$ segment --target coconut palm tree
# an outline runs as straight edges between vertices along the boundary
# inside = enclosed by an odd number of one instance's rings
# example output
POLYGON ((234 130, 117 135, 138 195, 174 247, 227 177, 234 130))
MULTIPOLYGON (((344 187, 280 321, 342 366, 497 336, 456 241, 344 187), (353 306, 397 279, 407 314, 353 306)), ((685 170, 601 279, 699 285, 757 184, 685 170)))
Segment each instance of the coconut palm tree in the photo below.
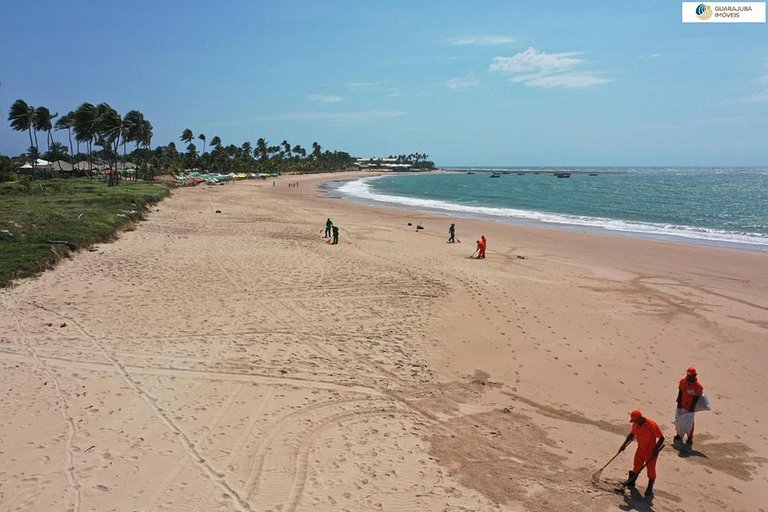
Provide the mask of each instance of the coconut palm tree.
MULTIPOLYGON (((96 107, 92 104, 87 102, 82 104, 74 111, 73 122, 73 129, 75 133, 76 142, 85 142, 87 152, 89 165, 92 160, 92 144, 96 135, 96 122, 97 114, 96 107)), ((90 176, 91 169, 88 170, 90 176)))
POLYGON ((215 136, 211 139, 210 146, 215 147, 220 147, 222 144, 222 142, 219 136, 215 136))
MULTIPOLYGON (((27 130, 29 135, 30 147, 36 147, 33 141, 32 134, 33 122, 35 114, 35 108, 29 105, 24 101, 18 98, 12 105, 9 112, 8 119, 12 128, 16 131, 20 131, 27 130)), ((33 167, 35 165, 33 161, 33 167)))
MULTIPOLYGON (((72 138, 72 134, 71 130, 73 125, 74 112, 69 112, 59 118, 55 125, 55 129, 57 130, 67 129, 68 133, 69 143, 69 147, 70 155, 74 156, 75 154, 73 150, 72 138)), ((79 153, 79 146, 78 151, 79 153)))
POLYGON ((50 110, 46 107, 42 106, 36 108, 33 121, 33 126, 36 131, 46 132, 47 138, 47 143, 48 151, 50 151, 50 146, 52 142, 52 136, 51 131, 53 128, 52 120, 58 116, 58 114, 51 114, 50 110))
POLYGON ((198 136, 198 140, 199 138, 202 142, 201 146, 201 150, 200 154, 202 155, 205 151, 206 136, 204 133, 200 133, 198 136))
POLYGON ((180 140, 185 143, 190 144, 194 137, 193 133, 190 129, 186 128, 188 129, 184 129, 181 135, 180 140))
POLYGON ((144 119, 142 122, 140 133, 142 143, 147 149, 151 150, 151 143, 153 135, 153 126, 148 120, 144 119))
POLYGON ((263 138, 258 138, 256 145, 256 150, 260 160, 265 160, 269 151, 268 142, 263 138))
POLYGON ((117 184, 116 161, 120 137, 123 131, 123 126, 122 119, 116 110, 106 103, 100 103, 95 108, 96 112, 95 123, 96 144, 102 147, 109 163, 109 168, 108 185, 112 186, 117 184))
POLYGON ((138 149, 141 142, 142 142, 141 131, 143 127, 144 118, 142 113, 136 110, 131 110, 123 117, 123 124, 126 132, 124 138, 124 142, 135 142, 135 149, 138 149))

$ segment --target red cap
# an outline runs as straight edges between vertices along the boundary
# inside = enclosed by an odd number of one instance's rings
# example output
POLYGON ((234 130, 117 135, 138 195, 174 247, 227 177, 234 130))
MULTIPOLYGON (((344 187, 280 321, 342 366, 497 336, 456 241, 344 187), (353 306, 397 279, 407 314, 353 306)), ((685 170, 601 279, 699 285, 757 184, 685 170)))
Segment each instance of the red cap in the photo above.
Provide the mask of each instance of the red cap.
POLYGON ((633 423, 642 416, 642 412, 639 410, 632 410, 630 414, 631 420, 630 418, 630 423, 633 423))
POLYGON ((695 367, 689 367, 686 372, 688 376, 689 375, 696 376, 697 374, 695 367))

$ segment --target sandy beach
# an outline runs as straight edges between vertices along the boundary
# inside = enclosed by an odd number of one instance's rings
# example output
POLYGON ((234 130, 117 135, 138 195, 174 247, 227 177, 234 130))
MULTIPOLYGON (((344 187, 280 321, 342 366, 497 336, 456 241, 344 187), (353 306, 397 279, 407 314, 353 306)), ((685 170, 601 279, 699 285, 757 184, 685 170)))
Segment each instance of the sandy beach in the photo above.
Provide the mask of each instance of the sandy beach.
MULTIPOLYGON (((0 293, 0 459, 0 511, 457 511, 768 510, 768 254, 511 225, 355 204, 317 190, 320 183, 343 175, 318 175, 200 187, 178 189, 133 230, 0 293), (654 501, 610 491, 632 466, 632 445, 593 482, 590 475, 612 457, 630 429, 629 411, 638 408, 660 424, 669 445, 660 455, 654 501), (697 414, 696 441, 690 454, 672 448, 677 382, 694 364, 714 410, 697 414), (321 236, 327 216, 341 228, 340 244, 329 246, 321 236), (469 258, 481 233, 488 237, 488 258, 482 261, 469 258), (451 221, 462 243, 446 244, 451 221)), ((641 493, 648 481, 643 473, 637 484, 641 493)))

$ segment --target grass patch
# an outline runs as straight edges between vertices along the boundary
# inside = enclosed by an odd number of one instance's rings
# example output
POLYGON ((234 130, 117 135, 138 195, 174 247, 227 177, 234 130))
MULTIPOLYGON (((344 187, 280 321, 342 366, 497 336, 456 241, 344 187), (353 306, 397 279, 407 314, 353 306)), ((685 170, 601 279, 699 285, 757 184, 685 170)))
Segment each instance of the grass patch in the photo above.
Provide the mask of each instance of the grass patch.
POLYGON ((169 194, 168 188, 161 183, 145 182, 121 182, 118 186, 108 187, 103 181, 84 178, 74 178, 33 182, 27 180, 9 183, 0 183, 0 287, 8 286, 12 279, 29 276, 49 268, 72 251, 114 238, 117 230, 141 219, 148 205, 159 201, 169 194), (51 240, 67 242, 72 245, 50 244, 51 240))

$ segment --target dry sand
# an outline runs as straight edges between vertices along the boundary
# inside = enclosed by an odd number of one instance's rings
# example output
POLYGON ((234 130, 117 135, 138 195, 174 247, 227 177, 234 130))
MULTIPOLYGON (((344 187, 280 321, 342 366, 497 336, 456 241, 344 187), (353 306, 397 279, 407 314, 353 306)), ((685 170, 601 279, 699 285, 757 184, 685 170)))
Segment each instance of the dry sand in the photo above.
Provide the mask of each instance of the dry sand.
POLYGON ((0 511, 326 511, 517 510, 526 511, 659 510, 768 510, 768 254, 504 225, 357 205, 318 193, 315 185, 327 177, 287 177, 276 181, 179 189, 133 231, 0 294, 0 511), (603 472, 603 481, 594 486, 589 476, 613 455, 629 429, 628 412, 637 407, 658 421, 671 444, 676 383, 689 365, 695 364, 715 410, 698 414, 694 451, 686 456, 669 446, 661 455, 654 503, 609 491, 631 466, 631 447, 603 472), (341 244, 326 245, 320 235, 328 215, 341 227, 341 244), (467 259, 481 233, 490 239, 486 261, 467 259), (446 245, 448 223, 456 222, 462 244, 446 245), (426 229, 418 234, 407 223, 419 220, 426 229))

